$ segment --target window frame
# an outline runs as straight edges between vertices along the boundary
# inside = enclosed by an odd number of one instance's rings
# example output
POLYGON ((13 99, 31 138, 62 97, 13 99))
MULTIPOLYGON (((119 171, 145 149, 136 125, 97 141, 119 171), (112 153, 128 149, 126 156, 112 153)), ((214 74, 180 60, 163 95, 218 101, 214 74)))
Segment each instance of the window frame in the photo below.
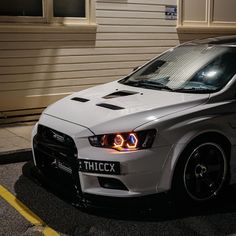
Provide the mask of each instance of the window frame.
POLYGON ((10 23, 17 24, 21 23, 36 24, 46 24, 50 25, 54 24, 61 25, 77 25, 94 24, 95 22, 95 13, 94 0, 85 0, 85 17, 54 17, 53 14, 53 0, 42 0, 43 15, 41 16, 0 16, 0 24, 6 24, 10 23))
POLYGON ((183 1, 185 0, 178 0, 178 13, 177 28, 178 32, 185 33, 185 32, 200 33, 200 32, 204 33, 208 32, 217 33, 224 33, 228 34, 231 33, 235 33, 236 27, 236 20, 235 22, 221 21, 214 21, 214 0, 206 0, 205 20, 198 20, 200 21, 194 20, 185 20, 184 17, 184 6, 183 1))

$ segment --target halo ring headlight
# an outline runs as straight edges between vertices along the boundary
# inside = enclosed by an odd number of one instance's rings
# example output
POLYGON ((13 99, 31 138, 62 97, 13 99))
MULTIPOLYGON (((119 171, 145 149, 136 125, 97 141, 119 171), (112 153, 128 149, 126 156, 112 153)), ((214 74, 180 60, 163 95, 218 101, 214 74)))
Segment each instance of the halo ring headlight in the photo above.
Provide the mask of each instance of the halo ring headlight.
POLYGON ((114 147, 119 148, 123 147, 125 141, 123 137, 121 136, 123 135, 117 134, 114 139, 114 144, 113 142, 114 146, 114 147))
POLYGON ((109 134, 95 135, 88 138, 91 145, 95 147, 108 148, 115 149, 119 151, 135 151, 135 150, 151 148, 155 138, 156 134, 157 131, 154 129, 150 129, 152 130, 147 130, 134 132, 118 133, 109 134))
POLYGON ((130 149, 136 148, 138 144, 138 139, 136 135, 134 134, 136 133, 130 133, 127 141, 127 147, 130 149))

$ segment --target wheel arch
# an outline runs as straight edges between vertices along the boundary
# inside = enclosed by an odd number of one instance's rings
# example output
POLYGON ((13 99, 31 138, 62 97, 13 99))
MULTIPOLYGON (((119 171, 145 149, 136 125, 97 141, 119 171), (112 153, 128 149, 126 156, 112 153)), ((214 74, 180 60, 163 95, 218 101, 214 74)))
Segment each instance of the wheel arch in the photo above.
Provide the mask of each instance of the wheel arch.
POLYGON ((231 145, 232 145, 229 139, 223 134, 217 131, 208 131, 196 135, 191 138, 183 147, 181 151, 177 157, 175 161, 174 166, 172 173, 171 180, 171 186, 169 187, 172 187, 174 174, 175 174, 178 162, 181 161, 181 157, 183 156, 185 151, 195 145, 202 142, 207 141, 205 142, 213 141, 217 142, 222 148, 224 150, 227 160, 229 168, 228 174, 229 173, 227 181, 229 182, 230 178, 230 170, 231 150, 231 145))
MULTIPOLYGON (((157 190, 164 191, 170 190, 172 187, 174 174, 176 170, 177 164, 180 160, 181 156, 183 155, 184 151, 196 142, 199 142, 207 139, 212 138, 216 140, 221 144, 224 151, 225 151, 228 163, 229 168, 230 166, 231 154, 231 149, 232 145, 229 138, 224 134, 219 131, 213 130, 203 131, 205 132, 195 133, 189 133, 182 137, 176 144, 172 146, 172 150, 170 151, 169 156, 166 161, 163 167, 162 175, 157 187, 157 190)), ((229 181, 231 176, 230 169, 230 167, 228 172, 229 172, 228 179, 227 181, 229 181)))

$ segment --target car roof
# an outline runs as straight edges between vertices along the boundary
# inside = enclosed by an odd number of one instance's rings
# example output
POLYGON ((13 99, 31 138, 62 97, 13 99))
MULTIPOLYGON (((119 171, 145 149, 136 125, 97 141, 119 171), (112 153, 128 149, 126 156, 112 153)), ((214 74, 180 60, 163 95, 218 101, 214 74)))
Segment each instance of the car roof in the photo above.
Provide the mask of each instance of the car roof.
POLYGON ((192 41, 186 44, 200 44, 217 45, 221 45, 232 46, 236 46, 236 35, 232 35, 230 36, 213 37, 212 38, 200 39, 192 41))

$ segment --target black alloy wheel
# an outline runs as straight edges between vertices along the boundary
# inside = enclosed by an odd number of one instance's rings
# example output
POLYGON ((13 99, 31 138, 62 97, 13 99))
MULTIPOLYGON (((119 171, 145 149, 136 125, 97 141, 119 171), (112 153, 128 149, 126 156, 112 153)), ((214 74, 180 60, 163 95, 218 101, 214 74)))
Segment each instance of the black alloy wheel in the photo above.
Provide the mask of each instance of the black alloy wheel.
POLYGON ((176 197, 176 200, 182 199, 183 200, 189 200, 192 202, 205 202, 216 197, 223 188, 227 178, 228 164, 226 155, 224 150, 218 142, 200 142, 186 149, 180 161, 177 165, 176 170, 173 181, 173 187, 174 197, 176 197))
POLYGON ((226 157, 223 150, 218 144, 212 143, 203 143, 196 148, 190 155, 185 165, 183 176, 184 180, 184 184, 186 191, 190 197, 194 200, 201 201, 207 200, 217 195, 217 194, 223 185, 224 181, 226 177, 226 170, 227 162, 226 157))

